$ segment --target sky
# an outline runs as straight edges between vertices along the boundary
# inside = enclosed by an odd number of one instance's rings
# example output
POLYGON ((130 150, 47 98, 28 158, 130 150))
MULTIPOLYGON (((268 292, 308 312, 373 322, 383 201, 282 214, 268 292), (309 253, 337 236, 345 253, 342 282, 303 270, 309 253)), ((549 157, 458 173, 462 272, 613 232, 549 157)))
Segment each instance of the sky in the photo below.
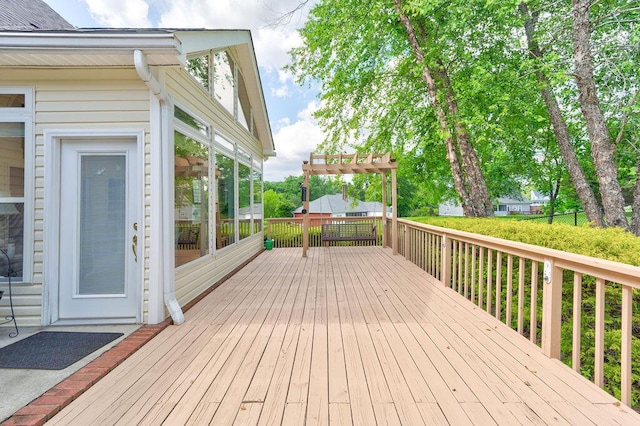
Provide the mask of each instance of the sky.
POLYGON ((285 12, 293 10, 301 3, 297 0, 43 0, 74 26, 87 28, 106 27, 131 28, 197 28, 220 29, 251 29, 271 126, 278 157, 268 159, 264 166, 264 179, 270 181, 279 181, 290 175, 301 175, 302 162, 325 137, 312 115, 320 103, 314 90, 296 85, 291 74, 282 68, 290 61, 288 50, 302 44, 297 31, 304 23, 309 6, 304 7, 283 24, 274 25, 275 20, 285 12))

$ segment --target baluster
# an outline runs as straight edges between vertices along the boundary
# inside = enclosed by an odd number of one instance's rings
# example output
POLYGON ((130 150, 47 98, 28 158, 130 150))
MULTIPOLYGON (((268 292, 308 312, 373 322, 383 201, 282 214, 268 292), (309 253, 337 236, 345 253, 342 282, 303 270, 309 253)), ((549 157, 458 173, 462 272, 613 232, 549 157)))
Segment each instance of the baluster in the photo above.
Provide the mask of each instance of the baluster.
POLYGON ((530 321, 530 338, 531 342, 537 344, 537 297, 538 275, 538 262, 532 259, 531 284, 531 298, 530 321))
POLYGON ((621 350, 621 401, 626 405, 631 406, 632 362, 632 322, 633 288, 629 286, 623 285, 622 290, 622 324, 621 331, 622 335, 621 350))
POLYGON ((524 330, 524 294, 525 272, 525 260, 522 256, 519 259, 519 268, 518 291, 518 310, 517 329, 518 333, 522 335, 524 330))
POLYGON ((580 372, 581 360, 581 323, 582 301, 582 274, 574 271, 573 294, 573 330, 572 353, 572 367, 575 371, 580 372))
POLYGON ((471 291, 470 300, 475 303, 475 291, 476 263, 476 246, 472 244, 471 263, 471 291))
POLYGON ((497 250, 496 271, 496 289, 495 312, 495 317, 499 320, 501 320, 501 298, 502 284, 501 280, 502 274, 501 276, 502 268, 502 252, 497 250))
POLYGON ((487 275, 487 288, 486 307, 486 311, 491 314, 492 302, 492 289, 493 279, 492 275, 493 261, 493 250, 488 248, 487 275))
POLYGON ((596 385, 602 388, 604 385, 604 342, 605 320, 604 316, 605 312, 605 280, 602 278, 597 278, 596 283, 595 321, 595 352, 594 381, 596 385))
POLYGON ((513 291, 513 256, 510 254, 508 254, 507 261, 507 285, 506 308, 506 316, 505 321, 508 326, 512 329, 512 313, 513 291))

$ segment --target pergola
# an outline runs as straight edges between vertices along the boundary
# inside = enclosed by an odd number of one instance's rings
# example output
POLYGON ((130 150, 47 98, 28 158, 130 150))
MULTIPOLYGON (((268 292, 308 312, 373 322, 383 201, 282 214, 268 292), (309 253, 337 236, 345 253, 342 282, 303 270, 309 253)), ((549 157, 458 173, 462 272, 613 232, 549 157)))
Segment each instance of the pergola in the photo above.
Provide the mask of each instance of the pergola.
POLYGON ((347 154, 327 155, 310 153, 310 161, 304 161, 302 168, 304 175, 304 189, 306 193, 303 197, 303 257, 307 256, 309 241, 309 227, 310 223, 309 212, 309 202, 310 198, 309 183, 310 175, 364 174, 378 173, 382 175, 382 200, 383 246, 387 247, 386 216, 386 174, 391 171, 392 225, 392 249, 394 255, 398 253, 397 240, 397 179, 396 174, 397 162, 391 157, 391 153, 381 154, 347 154))

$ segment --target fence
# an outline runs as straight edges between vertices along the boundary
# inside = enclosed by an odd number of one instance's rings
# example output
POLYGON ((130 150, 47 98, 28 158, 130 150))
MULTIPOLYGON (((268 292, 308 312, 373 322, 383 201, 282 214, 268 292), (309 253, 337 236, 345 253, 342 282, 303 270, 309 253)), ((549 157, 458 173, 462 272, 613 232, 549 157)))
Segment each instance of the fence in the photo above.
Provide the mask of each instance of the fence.
MULTIPOLYGON (((580 373, 584 354, 593 352, 593 367, 585 365, 585 370, 591 371, 591 378, 600 388, 605 386, 605 331, 609 340, 620 336, 620 364, 607 367, 615 372, 606 374, 609 381, 620 380, 620 400, 631 406, 632 376, 632 322, 634 289, 640 289, 640 268, 628 265, 495 238, 407 221, 398 220, 399 253, 475 304, 540 346, 546 355, 553 358, 561 358, 561 346, 563 318, 572 325, 564 328, 570 333, 571 346, 564 349, 567 363, 580 373), (592 339, 582 335, 583 314, 586 310, 595 311, 593 346, 585 349, 582 345, 592 339), (605 321, 605 302, 610 310, 615 308, 614 322, 609 316, 605 321), (595 304, 582 302, 593 294, 595 298, 595 304), (619 329, 612 325, 619 322, 619 329)), ((606 352, 608 358, 612 350, 608 343, 606 352)))
MULTIPOLYGON (((556 214, 552 216, 552 223, 556 223, 567 224, 571 225, 576 226, 582 225, 588 222, 585 214, 582 210, 570 213, 556 214)), ((534 216, 521 218, 517 219, 519 220, 531 221, 545 223, 549 223, 549 215, 538 215, 534 216)))
MULTIPOLYGON (((361 223, 372 224, 376 226, 378 237, 376 241, 350 241, 330 242, 331 245, 365 246, 382 245, 382 219, 378 217, 361 217, 317 218, 315 217, 310 220, 312 225, 309 229, 309 247, 319 247, 323 245, 321 234, 321 224, 349 223, 361 223)), ((273 239, 273 248, 302 247, 303 231, 303 218, 270 218, 266 220, 266 238, 273 239)))

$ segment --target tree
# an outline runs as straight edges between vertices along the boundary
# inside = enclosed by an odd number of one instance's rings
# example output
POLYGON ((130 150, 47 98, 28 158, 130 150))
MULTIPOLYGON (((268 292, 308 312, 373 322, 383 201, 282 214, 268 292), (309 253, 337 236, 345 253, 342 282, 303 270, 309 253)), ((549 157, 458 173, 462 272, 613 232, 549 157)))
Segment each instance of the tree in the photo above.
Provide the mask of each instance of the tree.
POLYGON ((590 47, 591 37, 591 21, 589 15, 591 1, 583 0, 573 0, 573 30, 574 60, 575 66, 574 73, 579 95, 580 108, 585 119, 591 145, 591 151, 600 188, 605 217, 608 225, 629 229, 624 210, 624 201, 621 188, 619 183, 617 169, 614 158, 614 147, 611 142, 603 113, 601 108, 594 77, 593 60, 590 47))
POLYGON ((405 12, 401 0, 394 0, 395 8, 400 20, 406 31, 407 39, 416 58, 418 64, 422 66, 422 78, 425 82, 431 103, 436 113, 447 148, 447 158, 450 163, 455 187, 462 201, 462 206, 466 216, 493 216, 493 211, 484 177, 480 168, 476 152, 469 142, 468 133, 459 116, 459 110, 455 92, 451 85, 451 80, 441 58, 436 60, 438 66, 435 71, 426 61, 424 49, 421 45, 428 44, 430 34, 424 25, 420 26, 420 41, 411 17, 405 12), (440 91, 444 92, 445 102, 441 101, 440 91))
POLYGON ((489 198, 518 192, 535 182, 560 200, 577 194, 594 225, 624 226, 621 195, 635 193, 632 228, 640 234, 640 163, 638 109, 640 46, 639 11, 637 0, 601 1, 583 8, 581 33, 574 29, 576 4, 586 5, 586 0, 576 0, 572 3, 549 0, 505 0, 500 2, 448 0, 321 0, 312 7, 309 20, 301 32, 305 46, 294 50, 292 68, 301 83, 311 79, 320 82, 323 102, 317 116, 328 136, 324 149, 335 152, 350 146, 361 152, 390 151, 411 165, 414 188, 434 190, 434 198, 448 197, 453 193, 461 199, 468 215, 478 214, 489 198), (585 116, 580 91, 594 93, 601 111, 599 135, 608 134, 610 146, 594 141, 594 118, 585 116), (577 82, 574 70, 587 63, 585 53, 592 55, 589 87, 577 82), (547 149, 549 128, 553 133, 559 151, 547 149), (423 167, 407 160, 421 158, 423 167), (541 168, 542 151, 547 165, 541 168))
POLYGON ((265 218, 292 217, 293 211, 296 207, 293 203, 286 198, 283 194, 278 193, 271 189, 264 192, 264 212, 265 218))
MULTIPOLYGON (((580 164, 570 138, 569 131, 558 102, 550 87, 550 81, 543 69, 544 54, 536 39, 535 33, 539 15, 539 11, 531 11, 525 2, 519 4, 519 9, 524 17, 524 26, 529 52, 533 61, 533 66, 540 85, 540 93, 545 103, 550 120, 553 126, 556 142, 559 148, 577 194, 581 201, 588 220, 600 227, 604 226, 604 220, 594 193, 580 164)), ((552 201, 549 215, 551 221, 553 216, 555 203, 552 201)), ((549 190, 551 194, 557 195, 551 183, 549 190)))

